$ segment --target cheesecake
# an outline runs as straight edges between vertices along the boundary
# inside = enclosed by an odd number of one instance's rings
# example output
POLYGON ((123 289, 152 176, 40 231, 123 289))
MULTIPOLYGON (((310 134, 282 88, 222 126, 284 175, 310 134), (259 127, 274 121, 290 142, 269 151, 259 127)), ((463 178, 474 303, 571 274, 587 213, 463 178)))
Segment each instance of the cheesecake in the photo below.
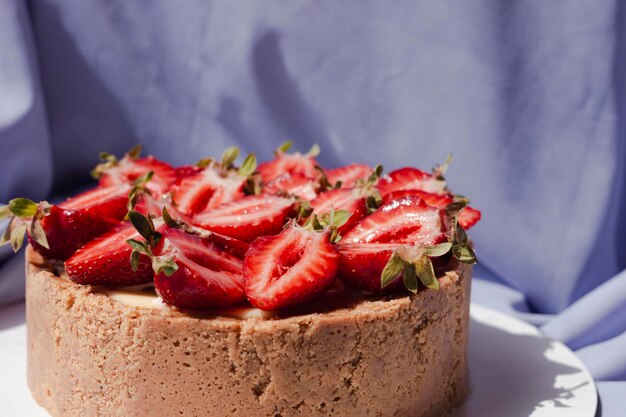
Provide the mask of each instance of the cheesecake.
POLYGON ((450 413, 468 394, 467 352, 471 271, 476 259, 467 231, 480 219, 480 212, 468 205, 468 199, 451 193, 445 181, 447 162, 429 172, 406 166, 383 175, 382 167, 354 164, 330 169, 319 166, 316 147, 307 153, 289 153, 287 143, 275 151, 275 159, 259 164, 251 153, 238 165, 239 149, 229 147, 220 159, 206 158, 193 165, 174 167, 134 148, 121 159, 106 153, 92 174, 99 180, 96 187, 56 205, 17 198, 0 208, 0 217, 9 218, 9 226, 1 240, 19 250, 26 231, 26 293, 28 340, 28 383, 34 399, 53 416, 412 416, 441 416, 450 413))

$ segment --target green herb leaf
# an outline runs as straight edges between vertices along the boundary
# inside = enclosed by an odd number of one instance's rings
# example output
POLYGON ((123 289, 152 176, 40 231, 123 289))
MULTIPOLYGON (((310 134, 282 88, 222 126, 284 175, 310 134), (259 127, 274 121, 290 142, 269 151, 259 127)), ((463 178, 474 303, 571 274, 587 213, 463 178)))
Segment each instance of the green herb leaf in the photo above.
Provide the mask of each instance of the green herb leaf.
POLYGON ((254 153, 250 153, 244 160, 239 170, 239 175, 245 177, 252 175, 255 171, 257 166, 257 162, 256 157, 254 153))
POLYGON ((142 145, 140 144, 138 144, 126 153, 126 156, 130 159, 135 160, 139 158, 142 150, 142 145))
POLYGON ((146 217, 142 214, 136 211, 132 210, 128 214, 129 219, 135 228, 144 239, 149 242, 154 240, 154 226, 150 219, 146 217))
POLYGON ((232 166, 238 156, 240 151, 238 147, 234 146, 230 146, 232 147, 229 147, 223 152, 221 160, 222 169, 226 169, 232 166))
POLYGON ((414 266, 410 264, 406 264, 404 268, 403 275, 403 283, 406 288, 413 293, 416 294, 418 289, 418 284, 414 266))
POLYGON ((383 171, 383 166, 379 164, 378 163, 370 175, 368 177, 366 181, 366 185, 369 186, 373 186, 378 180, 381 176, 383 171))
POLYGON ((34 216, 31 222, 29 231, 31 238, 37 242, 38 244, 47 249, 50 249, 45 232, 41 225, 36 216, 34 216))
POLYGON ((171 217, 168 210, 164 206, 162 213, 162 217, 164 221, 167 225, 171 227, 178 228, 180 225, 176 220, 171 217))
POLYGON ((452 246, 452 243, 448 242, 444 242, 437 245, 424 248, 423 254, 426 256, 431 257, 437 257, 442 256, 449 252, 452 246))
POLYGON ((149 171, 144 174, 140 176, 133 181, 133 185, 136 186, 145 186, 152 179, 154 175, 154 171, 149 171))
POLYGON ((439 284, 438 280, 435 275, 434 269, 431 260, 426 256, 424 256, 414 263, 415 271, 421 282, 428 288, 435 290, 439 290, 439 284))
POLYGON ((334 212, 331 220, 329 225, 332 227, 339 228, 347 223, 349 219, 352 215, 353 214, 346 210, 339 210, 335 211, 332 207, 333 212, 334 212))
POLYGON ((10 241, 11 231, 14 226, 14 222, 16 221, 16 217, 10 217, 10 218, 9 222, 7 226, 0 237, 0 246, 3 246, 10 243, 10 241))
POLYGON ((286 153, 293 145, 293 141, 287 141, 283 143, 274 151, 275 155, 286 153))
POLYGON ((178 266, 174 259, 170 256, 162 256, 158 257, 152 257, 152 265, 154 272, 158 274, 163 273, 169 277, 173 275, 178 269, 178 266))
POLYGON ((297 221, 299 224, 302 220, 309 219, 313 212, 313 208, 311 206, 309 201, 307 200, 302 199, 298 199, 297 204, 298 211, 297 221))
POLYGON ((319 193, 335 188, 341 188, 341 181, 339 181, 334 185, 330 183, 327 176, 325 171, 321 166, 316 164, 315 168, 319 173, 317 182, 318 186, 315 191, 319 193))
POLYGON ((117 160, 116 156, 110 153, 106 152, 100 152, 99 155, 100 160, 101 160, 104 162, 116 162, 117 160))
POLYGON ((13 216, 13 214, 10 209, 9 205, 3 205, 1 206, 0 207, 0 220, 13 216))
POLYGON ((9 201, 9 209, 15 216, 23 218, 30 217, 34 216, 37 212, 38 204, 31 200, 24 198, 16 198, 9 201))
POLYGON ((445 211, 449 213, 451 216, 455 216, 469 204, 469 200, 466 198, 456 198, 453 202, 449 204, 445 207, 445 211))
POLYGON ((131 267, 133 272, 136 272, 140 261, 141 253, 136 251, 132 251, 131 253, 130 260, 131 267))
POLYGON ((152 256, 152 252, 150 247, 149 246, 146 242, 139 241, 135 239, 128 239, 127 242, 131 247, 134 251, 143 254, 147 256, 152 256))
POLYGON ((19 222, 10 232, 10 240, 12 249, 15 253, 22 247, 27 227, 23 222, 19 222))
POLYGON ((433 169, 433 173, 438 179, 442 180, 444 179, 444 175, 447 171, 451 163, 453 158, 451 153, 450 152, 447 156, 446 161, 442 164, 438 165, 434 168, 433 169))
POLYGON ((243 189, 245 195, 260 195, 262 191, 262 188, 259 182, 259 180, 257 176, 249 176, 246 179, 243 189))
POLYGON ((204 168, 210 165, 216 161, 212 158, 205 158, 200 160, 194 165, 199 168, 204 168))
POLYGON ((314 158, 318 156, 320 154, 321 150, 318 144, 314 144, 311 148, 307 153, 306 156, 312 157, 314 158))
POLYGON ((467 244, 457 244, 452 247, 452 251, 454 256, 461 262, 468 264, 476 264, 477 260, 476 256, 472 248, 467 244))
POLYGON ((366 201, 365 201, 368 212, 370 214, 374 212, 379 208, 381 203, 382 203, 382 198, 379 191, 374 189, 373 189, 370 194, 366 197, 366 201))
POLYGON ((457 224, 455 229, 455 233, 454 240, 456 244, 467 244, 468 242, 468 237, 465 231, 462 227, 457 224))
POLYGON ((385 266, 381 274, 381 288, 384 288, 396 279, 402 272, 405 266, 405 262, 394 252, 385 266))

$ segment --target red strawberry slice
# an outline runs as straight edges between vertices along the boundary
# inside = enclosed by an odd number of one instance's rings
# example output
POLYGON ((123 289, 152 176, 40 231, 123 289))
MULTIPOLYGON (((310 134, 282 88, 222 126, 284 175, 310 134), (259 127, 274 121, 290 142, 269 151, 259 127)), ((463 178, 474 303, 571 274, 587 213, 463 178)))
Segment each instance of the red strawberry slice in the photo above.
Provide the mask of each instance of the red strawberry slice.
POLYGON ((463 209, 459 214, 457 219, 459 224, 463 229, 467 230, 477 223, 481 219, 482 215, 480 211, 468 206, 463 209))
POLYGON ((246 242, 250 242, 261 235, 272 235, 281 231, 287 219, 295 215, 295 200, 272 196, 262 196, 250 195, 242 198, 234 202, 228 203, 194 216, 192 220, 193 224, 205 229, 246 242))
MULTIPOLYGON (((381 292, 381 275, 394 250, 399 245, 391 244, 381 244, 371 243, 367 244, 357 243, 339 244, 340 261, 339 264, 339 277, 343 283, 350 287, 370 292, 376 293, 381 292)), ((391 291, 398 287, 399 279, 397 281, 386 287, 384 292, 391 291)))
POLYGON ((108 186, 120 184, 130 184, 138 178, 152 170, 153 176, 151 180, 146 184, 146 188, 158 195, 166 193, 171 185, 174 184, 178 177, 176 172, 172 166, 155 158, 152 156, 136 159, 131 158, 127 155, 113 166, 103 171, 100 175, 99 182, 100 186, 108 186))
MULTIPOLYGON (((340 266, 340 277, 346 285, 366 291, 381 292, 381 274, 386 264, 389 260, 394 250, 401 246, 414 246, 435 245, 448 240, 447 234, 449 225, 444 211, 428 205, 420 198, 414 195, 408 195, 390 201, 383 205, 375 212, 361 221, 345 235, 339 245, 341 255, 340 266)), ((386 288, 395 288, 395 283, 386 288)))
POLYGON ((75 282, 81 284, 112 286, 123 286, 136 285, 152 281, 153 275, 150 260, 147 256, 141 255, 137 271, 132 270, 130 262, 131 248, 126 241, 130 239, 143 240, 133 226, 125 222, 115 230, 95 239, 78 249, 75 254, 65 262, 65 269, 70 279, 75 282))
POLYGON ((38 252, 44 256, 53 259, 64 260, 68 258, 82 245, 118 225, 127 213, 128 194, 130 187, 125 184, 107 187, 99 187, 78 195, 50 208, 50 213, 41 219, 40 223, 45 233, 50 249, 46 249, 29 237, 29 241, 38 252))
POLYGON ((394 191, 412 189, 424 191, 437 194, 441 194, 446 193, 446 185, 445 181, 439 179, 432 174, 420 170, 416 168, 406 167, 391 172, 379 180, 377 186, 380 191, 382 196, 394 191))
POLYGON ((176 178, 177 176, 177 181, 180 181, 181 179, 193 176, 199 174, 203 169, 197 166, 193 165, 183 165, 185 166, 174 167, 176 178))
POLYGON ((284 174, 300 174, 306 177, 315 178, 319 172, 316 168, 317 163, 314 157, 315 152, 304 154, 298 152, 290 154, 281 151, 277 151, 276 156, 274 160, 262 163, 258 165, 257 170, 260 174, 263 182, 268 182, 284 174))
POLYGON ((312 200, 317 196, 316 187, 319 181, 301 174, 286 173, 275 178, 264 185, 263 190, 264 193, 270 195, 286 195, 295 196, 307 200, 312 200))
POLYGON ((242 260, 232 255, 210 240, 189 234, 179 229, 166 227, 163 231, 165 242, 163 246, 154 252, 157 256, 172 256, 178 268, 172 275, 168 276, 162 272, 155 275, 154 281, 156 290, 165 303, 181 308, 192 309, 212 309, 230 306, 245 301, 244 284, 242 273, 242 260))
POLYGON ((103 219, 114 219, 119 220, 123 219, 127 212, 127 208, 128 194, 131 187, 125 184, 94 188, 68 199, 58 205, 61 209, 80 211, 84 214, 86 214, 103 219))
POLYGON ((338 266, 338 255, 334 246, 329 241, 329 233, 309 230, 295 224, 293 224, 277 235, 260 237, 254 241, 244 259, 244 276, 246 284, 246 292, 248 299, 252 305, 263 310, 275 310, 296 306, 315 298, 332 286, 335 280, 338 266))
POLYGON ((407 243, 412 244, 416 243, 434 245, 446 240, 447 222, 445 214, 443 210, 428 206, 419 196, 409 195, 385 203, 375 212, 361 221, 343 237, 342 243, 407 243))
POLYGON ((339 233, 343 234, 348 231, 363 218, 367 215, 367 210, 365 200, 361 195, 359 189, 353 188, 343 188, 326 191, 320 194, 310 203, 313 209, 313 213, 319 216, 330 211, 332 206, 336 210, 346 210, 352 214, 346 223, 338 229, 339 233))
POLYGON ((372 173, 374 169, 368 165, 364 164, 352 164, 341 167, 325 170, 328 180, 331 184, 335 184, 341 180, 342 187, 349 188, 356 186, 359 180, 366 178, 372 173))
MULTIPOLYGON (((417 190, 398 190, 385 195, 382 204, 384 204, 389 201, 408 195, 414 195, 423 199, 428 205, 442 209, 454 201, 453 197, 449 194, 435 194, 417 190)), ((459 224, 466 230, 467 230, 476 224, 481 218, 481 212, 471 207, 467 206, 461 210, 457 219, 459 224)))
POLYGON ((243 187, 246 179, 234 172, 227 172, 224 177, 215 169, 211 167, 207 167, 201 172, 195 175, 188 177, 182 179, 178 185, 174 187, 173 201, 181 212, 190 216, 208 209, 214 208, 222 204, 234 201, 244 196, 243 187))

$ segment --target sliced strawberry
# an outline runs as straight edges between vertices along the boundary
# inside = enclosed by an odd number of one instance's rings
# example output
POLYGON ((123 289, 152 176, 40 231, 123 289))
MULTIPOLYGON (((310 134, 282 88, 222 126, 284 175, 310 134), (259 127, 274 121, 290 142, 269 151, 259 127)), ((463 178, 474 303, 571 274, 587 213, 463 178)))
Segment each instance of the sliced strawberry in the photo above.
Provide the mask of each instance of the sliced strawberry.
MULTIPOLYGON (((381 273, 392 255, 394 250, 399 245, 391 244, 381 244, 371 243, 367 244, 359 243, 353 243, 343 244, 339 245, 340 260, 339 265, 339 277, 343 283, 350 287, 374 293, 381 292, 381 273)), ((387 292, 397 288, 399 279, 391 285, 385 288, 387 292)))
POLYGON ((81 211, 82 213, 103 219, 112 219, 119 220, 123 219, 127 212, 128 193, 131 187, 125 184, 102 187, 98 187, 79 194, 58 204, 59 207, 65 210, 81 211))
POLYGON ((163 271, 155 275, 155 287, 158 293, 167 304, 181 308, 192 309, 210 309, 224 307, 236 304, 245 300, 244 283, 242 272, 242 260, 232 255, 211 241, 185 232, 179 229, 166 227, 163 231, 165 242, 162 248, 155 250, 155 255, 171 257, 177 266, 177 270, 169 277, 163 271))
POLYGON ((342 167, 325 170, 328 180, 331 184, 335 184, 340 181, 343 188, 350 188, 356 186, 359 180, 367 178, 372 173, 374 169, 368 165, 364 164, 351 164, 342 167))
POLYGON ((130 184, 138 178, 151 171, 153 172, 153 178, 145 185, 148 189, 158 195, 166 193, 171 185, 175 183, 178 177, 176 172, 172 166, 151 156, 143 158, 133 159, 127 155, 122 159, 109 168, 102 170, 99 181, 100 186, 108 186, 120 184, 130 184))
POLYGON ((324 192, 318 195, 315 199, 310 202, 313 209, 313 213, 319 216, 330 211, 332 206, 336 210, 346 210, 352 214, 346 223, 338 229, 342 235, 349 230, 363 218, 368 214, 367 211, 365 199, 360 193, 360 189, 354 188, 341 188, 324 192))
POLYGON ((262 196, 250 195, 199 214, 193 217, 192 223, 202 228, 243 241, 249 242, 262 235, 272 235, 281 231, 287 219, 295 215, 295 200, 272 196, 262 196))
POLYGON ((293 224, 277 235, 260 237, 254 241, 244 259, 244 273, 247 297, 252 305, 263 310, 277 310, 295 306, 314 299, 332 286, 335 280, 338 266, 338 255, 334 246, 329 241, 329 233, 309 230, 295 224, 293 224))
MULTIPOLYGON (((454 201, 453 195, 447 194, 436 194, 418 190, 412 190, 401 190, 390 192, 383 197, 383 204, 389 201, 408 195, 414 195, 423 199, 428 205, 442 209, 454 201)), ((467 230, 476 224, 481 218, 481 212, 469 206, 462 209, 458 217, 459 224, 466 230, 467 230)))
POLYGON ((307 200, 312 200, 317 196, 316 187, 319 184, 317 180, 301 174, 293 173, 285 173, 275 178, 264 185, 263 189, 263 193, 269 195, 286 195, 295 196, 307 200))
POLYGON ((71 280, 80 284, 111 286, 124 286, 135 285, 150 282, 153 276, 150 260, 147 256, 141 255, 136 272, 132 270, 130 262, 131 248, 127 243, 127 239, 141 239, 139 234, 131 224, 125 222, 115 230, 93 240, 80 248, 65 263, 66 272, 71 280))
POLYGON ((177 167, 174 168, 177 179, 179 181, 184 178, 190 177, 200 173, 203 169, 195 165, 185 165, 177 167))
POLYGON ((448 226, 446 216, 443 210, 428 206, 419 196, 409 195, 385 203, 375 212, 358 223, 354 228, 344 235, 342 242, 349 243, 402 243, 432 245, 439 243, 447 239, 446 234, 448 226))
POLYGON ((481 219, 482 215, 480 211, 468 206, 463 209, 459 214, 457 219, 459 224, 463 229, 467 230, 473 226, 481 219))
POLYGON ((227 172, 223 177, 219 171, 211 167, 207 167, 201 172, 195 175, 188 177, 182 179, 179 184, 173 187, 173 201, 181 212, 190 216, 203 211, 207 209, 214 208, 222 204, 234 201, 244 196, 243 187, 246 179, 235 172, 227 172))
POLYGON ((315 158, 319 152, 319 148, 315 145, 308 153, 304 154, 297 152, 289 154, 286 152, 292 144, 288 142, 275 151, 275 159, 271 161, 265 162, 258 165, 257 170, 260 174, 263 182, 268 182, 284 174, 300 174, 310 178, 314 178, 318 175, 317 164, 315 158))
POLYGON ((117 185, 108 187, 99 187, 78 195, 50 208, 49 214, 42 218, 40 223, 45 233, 50 249, 46 249, 29 237, 29 241, 38 252, 45 256, 53 259, 64 260, 68 258, 82 245, 118 225, 127 213, 128 194, 130 187, 126 185, 117 185))
MULTIPOLYGON (((408 195, 390 201, 383 205, 375 212, 358 223, 353 229, 346 233, 339 245, 341 255, 340 268, 340 277, 345 284, 352 287, 368 291, 377 292, 381 290, 381 274, 392 253, 401 246, 410 248, 414 246, 418 247, 435 245, 447 241, 449 224, 447 216, 443 210, 427 205, 420 197, 413 195, 408 195)), ((390 288, 395 288, 393 283, 390 288)))
POLYGON ((437 194, 441 194, 446 193, 446 183, 432 174, 420 170, 416 168, 406 167, 391 172, 379 180, 377 186, 380 191, 382 196, 394 191, 412 189, 424 191, 437 194))

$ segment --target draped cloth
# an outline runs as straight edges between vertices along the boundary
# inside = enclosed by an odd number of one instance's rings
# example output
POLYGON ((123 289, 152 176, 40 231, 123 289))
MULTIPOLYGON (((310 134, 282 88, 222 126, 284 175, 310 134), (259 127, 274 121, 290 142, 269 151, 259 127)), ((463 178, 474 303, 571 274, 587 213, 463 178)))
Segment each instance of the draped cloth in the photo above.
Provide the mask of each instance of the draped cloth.
MULTIPOLYGON (((447 175, 451 189, 469 196, 484 218, 471 232, 480 262, 473 287, 473 301, 521 317, 575 350, 599 384, 604 415, 617 415, 626 405, 626 271, 626 155, 624 93, 626 5, 617 0, 435 1, 257 1, 155 0, 148 5, 120 0, 46 0, 26 2, 7 0, 0 4, 0 201, 23 195, 36 200, 61 196, 89 183, 88 174, 101 150, 119 154, 140 142, 148 152, 175 164, 189 163, 207 155, 218 155, 226 146, 237 145, 265 160, 282 141, 293 138, 298 149, 307 150, 314 142, 321 145, 320 163, 332 167, 352 162, 382 163, 387 171, 406 165, 428 168, 451 152, 455 159, 447 175)), ((23 260, 0 251, 0 304, 23 298, 23 260)))

